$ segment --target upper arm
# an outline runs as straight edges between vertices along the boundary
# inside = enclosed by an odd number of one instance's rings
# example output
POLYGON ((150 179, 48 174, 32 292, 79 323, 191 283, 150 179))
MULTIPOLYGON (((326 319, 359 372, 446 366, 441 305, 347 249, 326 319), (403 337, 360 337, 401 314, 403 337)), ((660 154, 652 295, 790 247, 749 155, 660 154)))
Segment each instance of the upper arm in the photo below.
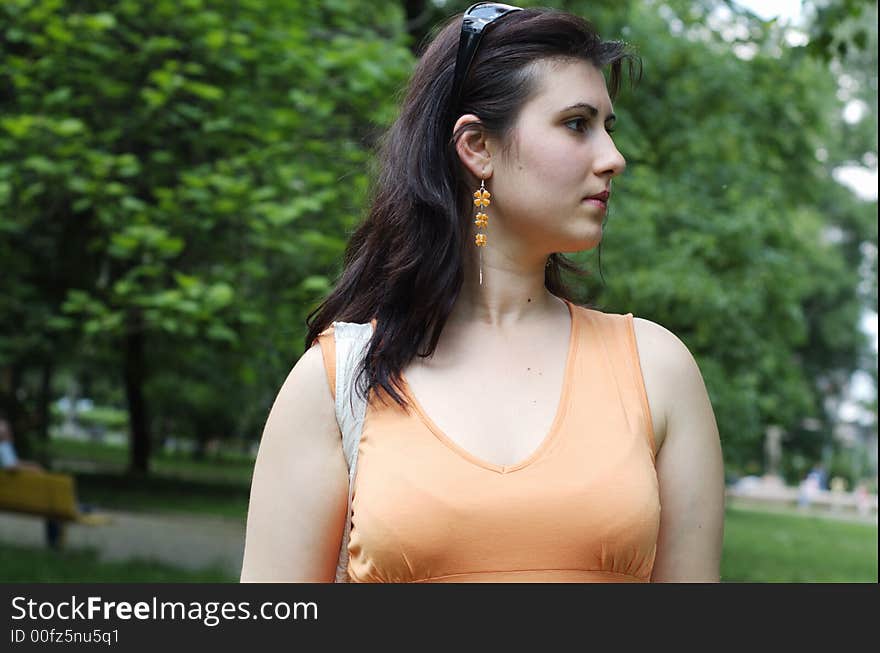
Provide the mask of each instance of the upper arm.
POLYGON ((265 425, 254 469, 248 512, 244 556, 241 575, 242 582, 333 582, 345 521, 348 496, 348 473, 330 390, 319 345, 315 344, 299 359, 278 393, 265 425))
POLYGON ((642 328, 651 332, 652 351, 651 374, 665 380, 661 402, 665 407, 665 435, 655 463, 660 489, 661 519, 652 582, 719 582, 723 532, 724 506, 724 477, 721 445, 715 417, 702 376, 695 360, 685 345, 673 334, 661 326, 642 320, 642 328))

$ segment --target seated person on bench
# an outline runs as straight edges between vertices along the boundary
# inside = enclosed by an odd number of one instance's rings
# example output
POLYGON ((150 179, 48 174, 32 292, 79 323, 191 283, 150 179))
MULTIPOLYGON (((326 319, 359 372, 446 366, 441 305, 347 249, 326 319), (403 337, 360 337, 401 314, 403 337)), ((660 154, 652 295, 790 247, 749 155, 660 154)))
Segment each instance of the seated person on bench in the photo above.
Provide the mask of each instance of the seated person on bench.
MULTIPOLYGON (((11 426, 8 420, 0 415, 0 471, 25 471, 29 473, 45 473, 50 476, 42 466, 36 463, 19 459, 15 449, 11 426)), ((63 543, 65 530, 63 520, 49 515, 46 520, 46 538, 50 548, 59 548, 63 543)), ((77 522, 95 524, 104 523, 107 519, 99 515, 92 515, 93 507, 76 501, 76 508, 80 514, 77 522), (88 514, 87 518, 81 517, 88 514)))
POLYGON ((41 472, 46 470, 37 463, 19 459, 14 444, 11 427, 8 421, 4 418, 0 417, 0 469, 9 470, 17 470, 41 472))

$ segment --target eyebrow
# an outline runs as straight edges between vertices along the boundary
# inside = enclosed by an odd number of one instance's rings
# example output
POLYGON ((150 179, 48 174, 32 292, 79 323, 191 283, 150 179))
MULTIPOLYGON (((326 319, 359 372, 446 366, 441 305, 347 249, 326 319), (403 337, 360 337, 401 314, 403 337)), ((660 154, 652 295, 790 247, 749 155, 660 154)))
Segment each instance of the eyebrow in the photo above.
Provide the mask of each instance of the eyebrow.
MULTIPOLYGON (((582 102, 576 103, 564 108, 562 111, 563 113, 575 109, 586 109, 592 118, 593 117, 597 116, 599 112, 597 108, 587 103, 582 102)), ((605 122, 611 121, 616 122, 616 116, 612 111, 605 120, 605 122)))

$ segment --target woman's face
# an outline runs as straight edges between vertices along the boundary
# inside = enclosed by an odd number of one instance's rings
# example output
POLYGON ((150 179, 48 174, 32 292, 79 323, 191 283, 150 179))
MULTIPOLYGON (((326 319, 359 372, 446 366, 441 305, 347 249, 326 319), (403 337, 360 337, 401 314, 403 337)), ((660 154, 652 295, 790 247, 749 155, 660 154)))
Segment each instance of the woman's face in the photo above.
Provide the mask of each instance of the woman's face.
POLYGON ((600 70, 587 61, 572 62, 542 62, 538 69, 539 90, 523 107, 514 130, 514 142, 508 156, 493 157, 493 175, 486 183, 492 194, 487 233, 492 234, 493 218, 498 216, 504 240, 513 239, 520 247, 527 243, 528 249, 544 255, 554 252, 573 252, 593 248, 600 242, 606 209, 602 202, 584 199, 611 189, 611 178, 623 173, 625 160, 615 146, 608 131, 613 127, 614 117, 604 78, 600 70))

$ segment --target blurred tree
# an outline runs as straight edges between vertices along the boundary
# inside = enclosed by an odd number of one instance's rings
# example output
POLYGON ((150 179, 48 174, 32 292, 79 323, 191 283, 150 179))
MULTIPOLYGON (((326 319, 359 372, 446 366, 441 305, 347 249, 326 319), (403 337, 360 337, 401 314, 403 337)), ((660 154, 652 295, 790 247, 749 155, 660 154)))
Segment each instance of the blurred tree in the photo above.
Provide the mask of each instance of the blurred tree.
MULTIPOLYGON (((806 47, 810 54, 828 62, 840 56, 846 57, 855 51, 871 52, 871 30, 876 34, 877 0, 804 0, 802 9, 811 15, 809 26, 809 40, 806 47), (848 27, 841 31, 842 26, 848 27)), ((872 42, 876 50, 876 36, 872 42)))
MULTIPOLYGON (((139 1, 62 3, 54 0, 16 0, 0 6, 4 68, 0 74, 3 114, 0 124, 0 207, 2 211, 2 253, 14 252, 2 289, 11 310, 0 343, 4 366, 14 371, 28 365, 35 350, 52 362, 59 354, 52 329, 68 328, 116 351, 126 390, 132 435, 131 470, 147 471, 150 451, 149 412, 143 386, 153 371, 150 352, 157 339, 183 356, 190 346, 238 346, 260 359, 263 340, 281 343, 269 371, 292 364, 303 332, 303 312, 327 287, 366 187, 364 164, 374 125, 390 120, 394 91, 408 72, 411 60, 399 36, 402 12, 396 3, 374 3, 367 14, 345 2, 295 2, 139 1)), ((229 399, 215 394, 215 406, 229 399)), ((15 397, 17 381, 6 390, 15 397)))

